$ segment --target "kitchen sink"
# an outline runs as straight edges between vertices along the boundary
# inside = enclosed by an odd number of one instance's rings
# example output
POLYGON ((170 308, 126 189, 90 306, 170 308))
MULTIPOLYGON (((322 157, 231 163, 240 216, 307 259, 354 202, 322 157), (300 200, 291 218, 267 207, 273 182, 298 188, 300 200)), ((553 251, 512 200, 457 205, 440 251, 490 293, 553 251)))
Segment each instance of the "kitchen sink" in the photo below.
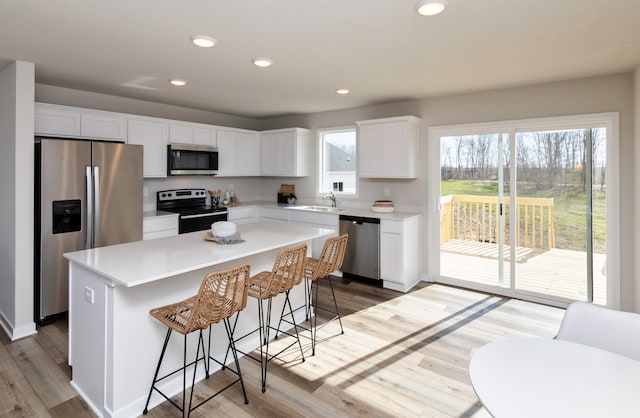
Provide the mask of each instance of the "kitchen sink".
POLYGON ((342 211, 345 209, 335 207, 323 206, 296 206, 298 207, 293 207, 290 209, 305 210, 323 212, 332 212, 337 213, 342 211))

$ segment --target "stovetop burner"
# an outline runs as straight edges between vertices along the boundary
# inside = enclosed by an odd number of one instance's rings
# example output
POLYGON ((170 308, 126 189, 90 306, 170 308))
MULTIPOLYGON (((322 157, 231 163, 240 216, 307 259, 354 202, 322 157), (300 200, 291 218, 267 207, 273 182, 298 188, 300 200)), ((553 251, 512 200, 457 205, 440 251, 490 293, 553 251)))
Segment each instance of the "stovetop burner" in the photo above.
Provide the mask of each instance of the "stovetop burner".
POLYGON ((206 189, 179 189, 175 190, 167 190, 157 192, 157 209, 170 212, 178 213, 184 216, 198 214, 209 213, 226 212, 228 207, 220 206, 212 206, 207 203, 208 194, 206 189))

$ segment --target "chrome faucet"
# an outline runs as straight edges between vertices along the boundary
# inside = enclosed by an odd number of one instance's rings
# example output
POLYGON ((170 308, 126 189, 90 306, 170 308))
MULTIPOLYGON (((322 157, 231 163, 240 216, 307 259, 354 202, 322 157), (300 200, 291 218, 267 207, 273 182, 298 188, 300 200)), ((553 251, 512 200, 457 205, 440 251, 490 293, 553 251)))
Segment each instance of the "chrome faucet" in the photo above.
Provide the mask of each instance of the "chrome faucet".
POLYGON ((323 196, 323 199, 330 199, 332 202, 332 207, 336 207, 336 198, 332 191, 330 191, 330 194, 326 195, 323 196))

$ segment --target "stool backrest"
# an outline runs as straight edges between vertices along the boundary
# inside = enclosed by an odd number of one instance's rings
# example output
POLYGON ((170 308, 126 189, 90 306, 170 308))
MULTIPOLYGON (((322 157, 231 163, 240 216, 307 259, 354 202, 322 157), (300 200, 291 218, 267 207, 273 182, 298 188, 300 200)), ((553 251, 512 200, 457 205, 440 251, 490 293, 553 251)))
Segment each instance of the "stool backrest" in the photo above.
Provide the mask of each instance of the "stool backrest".
POLYGON ((325 277, 342 267, 348 239, 348 234, 344 234, 337 237, 333 237, 326 240, 322 249, 317 268, 313 273, 314 273, 313 279, 325 277))
POLYGON ((303 277, 304 267, 306 259, 307 249, 307 245, 303 244, 298 246, 281 250, 277 255, 269 280, 267 287, 267 293, 271 296, 275 296, 288 290, 300 283, 303 277))
POLYGON ((192 323, 186 328, 195 329, 202 329, 207 327, 213 323, 217 323, 222 320, 245 308, 247 303, 247 285, 250 274, 250 268, 249 264, 244 264, 232 268, 207 274, 202 283, 196 298, 189 321, 192 323))

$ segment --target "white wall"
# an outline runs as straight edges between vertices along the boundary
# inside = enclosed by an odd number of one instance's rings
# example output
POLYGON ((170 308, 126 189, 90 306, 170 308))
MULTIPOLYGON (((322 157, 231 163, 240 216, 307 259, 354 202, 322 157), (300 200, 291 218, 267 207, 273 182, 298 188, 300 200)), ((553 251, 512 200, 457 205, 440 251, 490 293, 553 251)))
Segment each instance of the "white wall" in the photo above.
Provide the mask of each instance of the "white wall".
MULTIPOLYGON (((635 146, 635 166, 634 179, 640 179, 640 65, 634 73, 634 128, 635 138, 634 142, 635 146)), ((635 254, 640 254, 640 181, 635 181, 635 197, 634 201, 635 215, 635 245, 633 246, 635 254)), ((640 257, 636 257, 635 273, 634 277, 638 278, 635 284, 635 311, 640 313, 640 257)))
MULTIPOLYGON (((636 290, 640 275, 635 275, 634 219, 635 187, 634 177, 636 161, 640 161, 640 154, 634 159, 634 74, 622 74, 490 91, 402 102, 307 115, 278 118, 264 121, 263 129, 273 129, 296 126, 312 129, 352 125, 358 120, 405 115, 414 115, 423 119, 425 125, 421 132, 419 151, 419 179, 408 181, 369 180, 360 182, 360 200, 370 201, 380 197, 384 187, 391 187, 393 201, 405 205, 421 205, 423 214, 431 202, 427 202, 427 148, 427 126, 497 121, 593 113, 620 112, 620 179, 621 201, 617 212, 607 215, 619 217, 622 226, 621 237, 608 237, 619 240, 621 264, 621 284, 620 301, 622 310, 640 310, 640 295, 636 290)), ((315 177, 295 180, 298 197, 312 196, 315 189, 315 177)), ((275 180, 263 180, 263 189, 275 192, 279 183, 275 180)), ((312 146, 311 167, 315 170, 315 156, 316 148, 312 146)), ((426 272, 426 257, 422 258, 422 271, 426 272)), ((426 236, 426 222, 423 222, 423 243, 426 236)), ((636 79, 636 91, 640 84, 636 79)))
POLYGON ((35 333, 35 324, 33 318, 33 209, 34 201, 33 188, 34 172, 33 168, 34 154, 33 138, 34 134, 34 91, 35 69, 34 64, 17 61, 10 64, 0 71, 0 146, 3 150, 0 154, 0 197, 0 235, 2 239, 0 243, 0 323, 12 340, 35 333))

